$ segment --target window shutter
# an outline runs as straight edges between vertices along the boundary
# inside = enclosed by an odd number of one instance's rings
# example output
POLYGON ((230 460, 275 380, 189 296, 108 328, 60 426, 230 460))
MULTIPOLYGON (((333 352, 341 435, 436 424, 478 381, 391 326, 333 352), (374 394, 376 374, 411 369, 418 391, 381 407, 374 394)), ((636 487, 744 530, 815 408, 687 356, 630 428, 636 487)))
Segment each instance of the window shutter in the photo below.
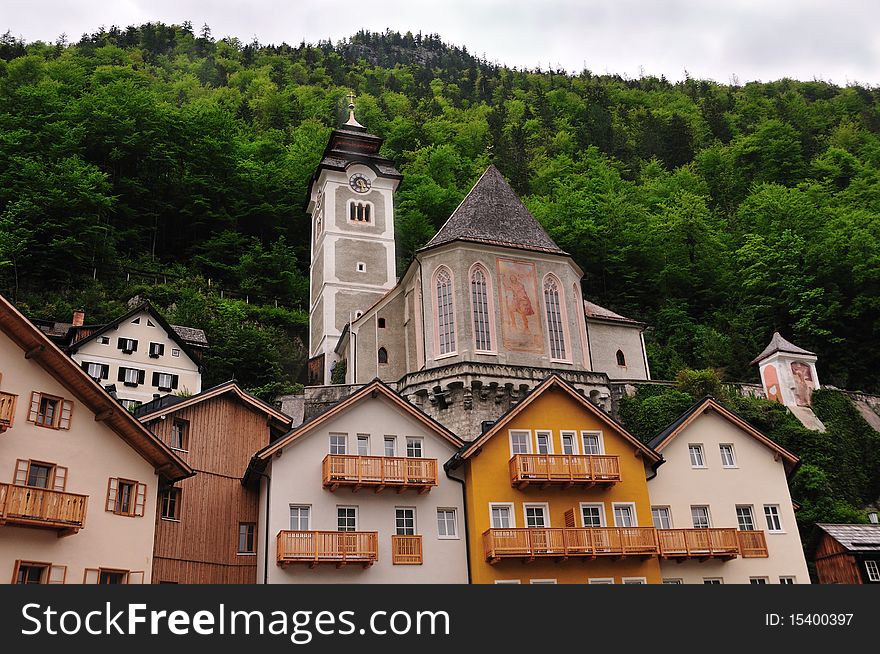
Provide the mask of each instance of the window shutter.
POLYGON ((81 363, 81 367, 84 371, 88 372, 88 366, 89 366, 88 362, 83 362, 81 363))
POLYGON ((41 398, 41 392, 33 391, 31 395, 31 400, 30 407, 27 420, 30 422, 36 422, 38 412, 41 398))
POLYGON ((102 378, 104 379, 108 379, 109 375, 109 365, 107 364, 102 364, 102 378))
POLYGON ((29 461, 27 460, 18 459, 16 462, 16 467, 14 480, 14 484, 22 486, 26 485, 29 465, 29 461))
POLYGON ((117 381, 122 382, 126 381, 125 380, 125 376, 126 368, 120 366, 118 372, 117 381))
POLYGON ((163 344, 159 344, 158 349, 160 355, 164 355, 165 347, 165 345, 163 344))
POLYGON ((575 528, 576 524, 575 519, 574 509, 570 509, 565 512, 564 517, 564 523, 566 528, 575 528))
POLYGON ((132 347, 131 348, 133 352, 136 352, 137 351, 138 341, 136 340, 131 340, 132 347))
POLYGON ((59 424, 59 429, 64 430, 69 430, 73 409, 73 401, 69 400, 62 400, 62 407, 59 424))
POLYGON ((100 569, 90 569, 86 568, 84 572, 83 584, 98 584, 100 579, 100 569))
POLYGON ((108 484, 108 490, 106 506, 106 511, 114 512, 115 508, 117 495, 118 482, 118 478, 110 478, 108 484))
POLYGON ((134 515, 137 516, 142 516, 144 515, 146 499, 146 493, 147 489, 146 484, 139 483, 137 484, 134 515))
POLYGON ((157 387, 158 387, 159 383, 159 373, 157 372, 153 372, 152 375, 152 386, 157 387))
POLYGON ((177 375, 172 375, 172 389, 176 389, 178 388, 178 384, 179 376, 177 375))
POLYGON ((132 571, 128 573, 128 584, 144 584, 145 575, 144 571, 132 571))
POLYGON ((54 479, 53 490, 62 492, 65 491, 66 485, 66 481, 68 469, 65 467, 60 466, 56 466, 55 469, 54 479))
POLYGON ((145 371, 143 370, 139 370, 138 373, 138 383, 140 384, 144 384, 145 380, 145 371))
POLYGON ((47 584, 64 584, 66 580, 66 576, 67 566, 61 565, 53 565, 55 564, 49 566, 48 579, 47 584))

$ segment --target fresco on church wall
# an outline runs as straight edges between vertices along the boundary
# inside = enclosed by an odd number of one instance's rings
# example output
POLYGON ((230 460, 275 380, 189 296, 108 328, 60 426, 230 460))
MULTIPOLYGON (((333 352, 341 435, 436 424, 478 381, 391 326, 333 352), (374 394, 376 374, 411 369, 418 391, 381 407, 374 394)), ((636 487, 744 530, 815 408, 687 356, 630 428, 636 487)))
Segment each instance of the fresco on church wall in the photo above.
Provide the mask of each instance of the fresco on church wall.
POLYGON ((811 406, 811 395, 815 386, 810 366, 801 362, 791 362, 791 368, 795 383, 795 395, 797 406, 811 406))
POLYGON ((769 400, 784 403, 779 385, 778 377, 776 368, 772 365, 767 365, 763 371, 763 380, 766 393, 769 400))
POLYGON ((505 348, 512 351, 542 353, 545 349, 545 342, 539 308, 537 277, 535 263, 499 258, 496 260, 500 290, 501 310, 502 343, 505 348))

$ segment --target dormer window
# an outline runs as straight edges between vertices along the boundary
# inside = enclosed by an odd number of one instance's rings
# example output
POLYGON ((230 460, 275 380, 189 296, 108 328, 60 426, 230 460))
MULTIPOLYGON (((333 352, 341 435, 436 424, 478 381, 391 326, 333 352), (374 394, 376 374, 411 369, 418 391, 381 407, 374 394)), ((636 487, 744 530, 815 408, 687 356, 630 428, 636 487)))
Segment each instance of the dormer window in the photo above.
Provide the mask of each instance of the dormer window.
POLYGON ((372 203, 363 201, 357 201, 351 200, 349 203, 349 220, 352 222, 364 224, 368 224, 372 223, 373 213, 373 208, 372 203))
POLYGON ((138 341, 134 339, 124 338, 118 338, 118 348, 125 354, 131 354, 137 350, 138 341))

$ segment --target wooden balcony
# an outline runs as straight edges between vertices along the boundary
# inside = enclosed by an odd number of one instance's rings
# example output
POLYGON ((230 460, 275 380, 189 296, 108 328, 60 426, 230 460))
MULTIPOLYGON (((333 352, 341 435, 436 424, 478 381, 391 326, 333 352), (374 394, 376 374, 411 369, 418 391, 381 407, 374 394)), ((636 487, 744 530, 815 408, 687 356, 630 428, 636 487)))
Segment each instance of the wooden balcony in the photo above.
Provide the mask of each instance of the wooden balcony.
POLYGON ((399 493, 412 488, 421 494, 430 491, 438 482, 438 463, 436 459, 397 457, 342 455, 328 454, 322 462, 323 486, 333 491, 342 486, 349 487, 355 492, 364 487, 373 488, 377 494, 386 488, 395 488, 399 493))
POLYGON ((769 555, 764 531, 736 531, 740 551, 742 558, 767 558, 769 555))
POLYGON ((578 486, 588 487, 599 486, 605 488, 621 481, 620 472, 619 457, 610 455, 548 455, 516 454, 510 459, 509 466, 512 486, 522 489, 531 484, 537 484, 544 488, 550 485, 560 485, 565 487, 578 486))
POLYGON ((697 559, 703 561, 710 559, 730 560, 737 557, 739 553, 739 545, 737 540, 736 529, 728 528, 713 528, 709 529, 658 529, 658 537, 661 557, 665 558, 674 559, 680 562, 687 559, 697 559))
POLYGON ((77 533, 84 525, 86 514, 88 496, 39 488, 0 483, 0 525, 4 524, 57 530, 59 537, 77 533))
POLYGON ((603 556, 618 557, 634 556, 647 557, 659 554, 656 531, 653 527, 608 528, 545 528, 489 529, 483 533, 485 558, 492 565, 503 559, 515 558, 530 562, 537 558, 552 558, 563 560, 573 557, 592 558, 603 556))
POLYGON ((395 565, 421 565, 423 561, 422 558, 422 535, 392 535, 392 563, 395 565))
POLYGON ((0 391, 0 433, 2 433, 12 426, 14 419, 17 395, 0 391))
POLYGON ((359 564, 366 568, 378 560, 378 532, 303 531, 295 531, 283 530, 278 533, 276 540, 276 564, 285 568, 288 564, 303 563, 313 567, 322 564, 335 564, 337 568, 350 564, 359 564))

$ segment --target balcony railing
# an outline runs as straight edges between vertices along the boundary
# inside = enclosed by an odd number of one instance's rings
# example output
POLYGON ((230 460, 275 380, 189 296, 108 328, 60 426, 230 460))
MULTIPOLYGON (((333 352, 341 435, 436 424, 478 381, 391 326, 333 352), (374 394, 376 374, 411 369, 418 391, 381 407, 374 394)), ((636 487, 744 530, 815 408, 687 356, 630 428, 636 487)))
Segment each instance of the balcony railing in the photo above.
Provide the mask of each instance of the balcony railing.
POLYGON ((0 524, 5 524, 59 530, 59 537, 75 533, 84 526, 88 496, 39 488, 0 483, 0 524))
POLYGON ((646 557, 658 554, 656 530, 650 527, 615 527, 611 528, 547 528, 489 529, 483 533, 485 558, 493 564, 504 558, 517 558, 529 561, 539 557, 548 557, 562 560, 570 557, 627 556, 639 556, 646 557))
POLYGON ((422 558, 422 535, 392 535, 392 563, 396 565, 421 565, 423 561, 422 558))
POLYGON ((607 455, 553 455, 515 454, 509 463, 511 482, 514 487, 523 488, 530 484, 571 486, 575 485, 590 486, 609 486, 621 481, 619 456, 607 455))
POLYGON ((331 563, 339 567, 352 563, 368 567, 378 560, 378 532, 303 531, 295 531, 283 530, 278 533, 276 540, 276 564, 283 567, 295 563, 304 563, 312 567, 325 563, 331 563))
POLYGON ((0 392, 0 434, 12 426, 14 418, 14 414, 16 405, 17 395, 5 392, 0 392))
POLYGON ((355 491, 363 487, 372 487, 377 493, 388 487, 395 488, 400 492, 409 489, 414 489, 421 493, 429 492, 432 487, 437 485, 437 474, 438 468, 437 459, 346 455, 327 454, 322 463, 323 485, 333 491, 342 486, 350 487, 355 491))
POLYGON ((736 534, 736 529, 728 528, 714 528, 710 529, 658 529, 658 537, 660 548, 660 555, 665 558, 685 559, 694 558, 705 560, 710 558, 729 559, 737 557, 739 553, 739 546, 736 534))
POLYGON ((743 558, 767 558, 769 555, 765 535, 763 531, 737 531, 737 535, 740 551, 743 558))

